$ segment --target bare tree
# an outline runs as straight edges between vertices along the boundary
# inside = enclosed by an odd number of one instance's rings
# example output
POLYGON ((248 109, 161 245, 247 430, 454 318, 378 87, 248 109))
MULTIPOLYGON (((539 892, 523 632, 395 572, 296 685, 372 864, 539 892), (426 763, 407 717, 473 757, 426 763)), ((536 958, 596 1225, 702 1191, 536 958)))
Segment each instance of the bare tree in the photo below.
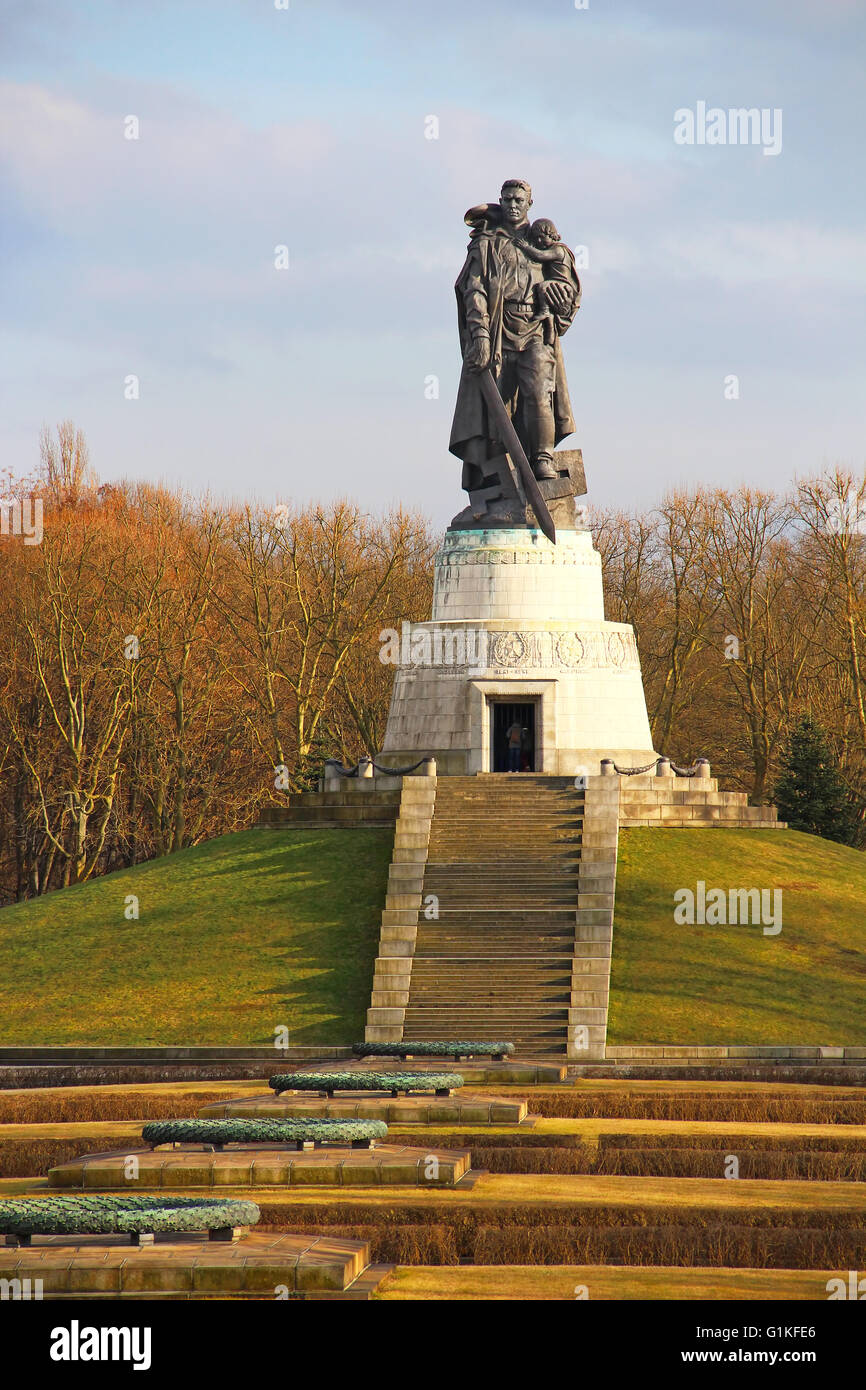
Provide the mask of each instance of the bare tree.
POLYGON ((93 487, 96 478, 90 464, 88 446, 83 432, 70 420, 65 420, 57 426, 56 441, 47 425, 43 427, 40 437, 40 470, 44 486, 51 500, 58 505, 75 507, 93 487))

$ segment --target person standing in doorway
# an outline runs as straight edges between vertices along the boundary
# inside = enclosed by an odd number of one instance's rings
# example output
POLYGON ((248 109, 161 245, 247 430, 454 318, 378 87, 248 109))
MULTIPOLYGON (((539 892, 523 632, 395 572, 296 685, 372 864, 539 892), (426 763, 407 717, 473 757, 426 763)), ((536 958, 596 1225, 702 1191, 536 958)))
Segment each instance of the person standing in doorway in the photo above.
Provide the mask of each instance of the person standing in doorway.
POLYGON ((530 734, 528 727, 523 727, 521 733, 521 759, 520 768, 521 772, 528 772, 532 771, 532 750, 530 734))
POLYGON ((516 721, 511 724, 506 732, 508 758, 507 759, 507 772, 514 773, 521 771, 522 726, 516 721))

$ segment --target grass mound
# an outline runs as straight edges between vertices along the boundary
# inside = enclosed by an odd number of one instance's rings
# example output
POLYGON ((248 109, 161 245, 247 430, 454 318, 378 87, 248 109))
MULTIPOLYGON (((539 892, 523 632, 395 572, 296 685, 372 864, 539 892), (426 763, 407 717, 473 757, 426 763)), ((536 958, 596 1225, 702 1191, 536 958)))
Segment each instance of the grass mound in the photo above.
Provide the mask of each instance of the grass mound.
POLYGON ((736 1044, 866 1045, 866 1018, 862 1005, 866 976, 866 853, 795 831, 726 830, 711 833, 635 828, 621 833, 617 876, 608 1043, 613 1044, 736 1044), (677 925, 674 920, 674 892, 683 888, 696 892, 697 882, 726 890, 755 888, 781 891, 782 929, 778 935, 764 935, 760 925, 677 925))
POLYGON ((392 830, 255 830, 224 836, 164 858, 0 910, 0 1044, 156 1045, 273 1044, 277 1027, 287 1027, 291 1044, 350 1044, 363 1033, 393 837, 392 830), (137 898, 138 920, 125 918, 137 898))

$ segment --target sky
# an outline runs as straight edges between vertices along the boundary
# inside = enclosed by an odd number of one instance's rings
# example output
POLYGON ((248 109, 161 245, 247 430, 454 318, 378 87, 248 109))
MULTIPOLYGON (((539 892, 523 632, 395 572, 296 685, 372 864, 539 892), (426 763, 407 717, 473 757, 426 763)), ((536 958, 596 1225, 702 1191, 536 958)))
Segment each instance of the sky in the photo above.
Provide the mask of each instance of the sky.
POLYGON ((466 251, 465 208, 496 198, 504 177, 533 184, 533 216, 552 216, 568 246, 584 248, 583 306, 562 344, 578 430, 562 447, 582 447, 592 504, 650 507, 670 488, 697 485, 778 487, 837 462, 860 470, 866 458, 866 159, 866 0, 693 0, 628 3, 623 0, 436 0, 276 0, 79 0, 0 0, 0 468, 26 475, 37 462, 40 427, 71 417, 84 431, 101 481, 142 478, 226 498, 301 503, 347 496, 374 512, 402 502, 443 525, 464 506, 459 463, 446 450, 460 364, 453 285, 466 251), (753 144, 678 144, 675 113, 699 107, 777 111, 778 154, 753 144))

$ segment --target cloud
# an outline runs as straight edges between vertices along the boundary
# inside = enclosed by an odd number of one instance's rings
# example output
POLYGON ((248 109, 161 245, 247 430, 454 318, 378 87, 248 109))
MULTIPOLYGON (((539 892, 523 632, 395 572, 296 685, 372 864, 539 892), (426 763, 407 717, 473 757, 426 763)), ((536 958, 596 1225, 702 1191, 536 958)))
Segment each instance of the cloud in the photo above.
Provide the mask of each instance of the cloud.
POLYGON ((655 259, 668 265, 670 274, 677 278, 703 277, 731 285, 782 282, 793 295, 801 295, 806 288, 827 285, 842 287, 866 287, 866 244, 862 236, 794 222, 734 222, 726 224, 706 224, 667 234, 661 239, 655 259))
POLYGON ((842 5, 807 7, 799 0, 733 0, 726 7, 684 7, 679 0, 574 10, 568 0, 532 7, 523 0, 444 0, 427 8, 402 1, 294 0, 288 14, 238 0, 77 7, 38 0, 37 24, 14 23, 9 77, 0 83, 0 192, 5 210, 0 271, 13 424, 3 421, 6 452, 35 437, 43 418, 79 417, 113 471, 170 471, 261 488, 277 472, 286 487, 433 498, 458 488, 445 448, 459 360, 452 286, 466 246, 465 207, 496 195, 503 176, 529 177, 536 194, 535 214, 553 216, 568 243, 589 246, 583 309, 564 349, 583 438, 593 442, 593 477, 641 480, 654 459, 653 487, 698 465, 711 469, 759 437, 788 472, 790 402, 757 386, 760 370, 794 386, 808 369, 813 389, 798 392, 798 450, 828 430, 860 437, 847 383, 861 362, 863 261, 858 225, 864 195, 850 173, 859 155, 862 79, 856 64, 856 17, 842 5), (699 98, 725 105, 774 104, 784 95, 785 147, 777 161, 753 151, 681 150, 672 144, 673 111, 699 98), (752 416, 728 410, 723 445, 715 415, 702 412, 724 370, 741 370, 752 416), (124 404, 118 384, 129 370, 143 375, 140 406, 124 404), (441 377, 441 399, 429 403, 421 388, 428 372, 441 377), (141 120, 140 140, 123 140, 123 117, 141 120), (424 116, 440 117, 440 140, 424 140, 424 116), (303 459, 317 459, 327 436, 327 470, 301 468, 303 459), (274 270, 277 243, 289 246, 291 269, 274 270))

